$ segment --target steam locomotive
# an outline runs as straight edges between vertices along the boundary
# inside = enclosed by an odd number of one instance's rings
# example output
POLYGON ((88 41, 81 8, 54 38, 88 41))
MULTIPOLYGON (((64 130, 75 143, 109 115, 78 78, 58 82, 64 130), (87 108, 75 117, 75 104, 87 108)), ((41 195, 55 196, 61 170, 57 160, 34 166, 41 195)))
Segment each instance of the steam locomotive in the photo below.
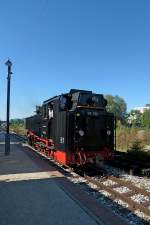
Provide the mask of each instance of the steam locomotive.
POLYGON ((113 159, 114 145, 114 141, 115 119, 113 114, 106 111, 107 102, 102 94, 96 94, 90 91, 71 89, 69 93, 59 95, 51 98, 43 102, 42 106, 36 106, 36 114, 30 117, 26 118, 26 124, 28 143, 33 146, 38 151, 40 151, 47 156, 52 158, 63 165, 67 165, 72 167, 77 166, 81 166, 89 163, 92 164, 98 164, 104 160, 109 160, 113 159))

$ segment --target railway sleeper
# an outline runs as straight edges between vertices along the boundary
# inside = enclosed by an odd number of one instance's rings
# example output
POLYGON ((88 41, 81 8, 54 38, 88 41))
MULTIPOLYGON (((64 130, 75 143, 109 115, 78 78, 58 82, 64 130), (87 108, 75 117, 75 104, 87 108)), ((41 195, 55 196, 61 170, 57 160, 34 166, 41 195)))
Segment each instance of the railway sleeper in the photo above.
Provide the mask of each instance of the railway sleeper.
POLYGON ((111 194, 111 196, 109 198, 113 200, 118 199, 122 200, 122 201, 127 203, 128 205, 128 209, 134 212, 135 210, 139 210, 148 216, 150 216, 150 209, 148 209, 148 208, 143 205, 145 204, 139 203, 138 203, 134 201, 128 197, 127 197, 123 194, 121 194, 116 191, 110 187, 106 186, 103 184, 95 180, 90 177, 86 176, 85 178, 87 179, 89 183, 92 183, 98 187, 97 190, 99 189, 99 190, 103 189, 101 190, 106 190, 107 192, 111 194))
POLYGON ((120 184, 120 185, 128 187, 130 190, 134 190, 136 192, 141 194, 145 196, 148 196, 150 199, 150 192, 148 192, 136 186, 132 186, 134 185, 130 182, 129 181, 125 181, 121 179, 115 178, 117 177, 110 176, 109 179, 120 184))

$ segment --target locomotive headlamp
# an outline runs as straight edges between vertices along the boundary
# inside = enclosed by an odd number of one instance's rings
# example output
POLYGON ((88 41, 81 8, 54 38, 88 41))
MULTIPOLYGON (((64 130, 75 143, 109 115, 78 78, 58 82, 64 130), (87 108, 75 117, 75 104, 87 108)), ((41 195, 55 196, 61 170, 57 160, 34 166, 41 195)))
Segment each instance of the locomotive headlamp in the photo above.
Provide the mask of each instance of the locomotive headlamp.
POLYGON ((79 134, 80 136, 84 136, 84 134, 85 134, 83 130, 79 130, 79 134))
POLYGON ((107 130, 107 135, 110 136, 111 134, 111 130, 107 130))
POLYGON ((79 117, 80 115, 80 113, 77 113, 76 116, 79 117))

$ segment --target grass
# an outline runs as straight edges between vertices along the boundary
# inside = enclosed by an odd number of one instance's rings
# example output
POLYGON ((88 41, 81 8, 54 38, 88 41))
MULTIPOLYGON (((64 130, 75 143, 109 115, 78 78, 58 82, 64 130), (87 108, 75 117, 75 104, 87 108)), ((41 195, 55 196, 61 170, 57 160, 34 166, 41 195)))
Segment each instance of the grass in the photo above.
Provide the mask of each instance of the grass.
POLYGON ((24 124, 12 124, 14 125, 10 125, 10 131, 17 133, 19 135, 26 135, 26 130, 24 124))
POLYGON ((146 146, 150 146, 150 129, 132 128, 122 126, 118 126, 116 132, 116 146, 117 150, 122 151, 127 151, 133 149, 137 150, 138 147, 139 149, 140 150, 145 149, 146 146))

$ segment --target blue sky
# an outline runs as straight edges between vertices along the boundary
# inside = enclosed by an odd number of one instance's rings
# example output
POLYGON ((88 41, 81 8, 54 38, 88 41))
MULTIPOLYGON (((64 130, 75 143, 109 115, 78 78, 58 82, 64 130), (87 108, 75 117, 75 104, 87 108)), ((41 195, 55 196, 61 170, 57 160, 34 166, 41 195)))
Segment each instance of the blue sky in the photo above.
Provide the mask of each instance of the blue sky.
POLYGON ((7 69, 4 63, 9 56, 13 63, 13 71, 11 87, 11 117, 20 118, 28 116, 32 114, 36 105, 41 104, 43 100, 58 94, 66 92, 71 88, 88 89, 98 93, 118 95, 124 98, 128 106, 128 110, 136 106, 141 106, 150 103, 150 12, 150 0, 126 0, 122 1, 118 0, 44 0, 1 0, 0 3, 0 119, 5 119, 6 99, 6 77, 7 69))

